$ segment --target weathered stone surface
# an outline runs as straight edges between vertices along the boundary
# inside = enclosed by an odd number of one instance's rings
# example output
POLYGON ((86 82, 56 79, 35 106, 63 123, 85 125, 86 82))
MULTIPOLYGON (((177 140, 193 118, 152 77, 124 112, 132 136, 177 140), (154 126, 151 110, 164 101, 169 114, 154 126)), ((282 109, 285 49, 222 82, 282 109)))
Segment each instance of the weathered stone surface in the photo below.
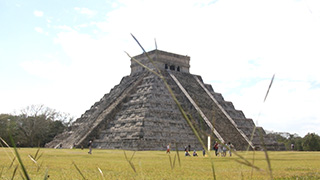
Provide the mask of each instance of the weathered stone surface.
MULTIPOLYGON (((51 142, 46 145, 46 147, 58 147, 61 143, 63 148, 67 148, 85 146, 89 139, 93 139, 93 146, 96 148, 119 149, 142 150, 164 150, 169 142, 172 147, 181 150, 187 145, 191 145, 192 149, 202 149, 200 142, 183 116, 161 78, 138 65, 135 61, 131 60, 131 75, 123 78, 120 83, 113 88, 108 94, 106 94, 79 118, 73 124, 70 130, 59 135, 51 142)), ((227 142, 232 142, 237 149, 246 149, 248 146, 252 148, 259 148, 261 144, 257 131, 254 135, 251 141, 251 135, 255 127, 254 123, 251 119, 247 119, 242 111, 236 110, 231 102, 225 101, 220 93, 216 93, 210 85, 204 84, 200 76, 193 75, 189 73, 189 66, 190 57, 179 55, 157 50, 148 53, 153 60, 175 95, 181 106, 188 116, 203 142, 206 144, 207 138, 210 134, 212 140, 217 139, 227 142)), ((261 133, 268 149, 276 150, 281 148, 272 137, 267 136, 262 128, 258 128, 261 133)), ((139 55, 134 58, 154 69, 152 65, 144 55, 139 55)))

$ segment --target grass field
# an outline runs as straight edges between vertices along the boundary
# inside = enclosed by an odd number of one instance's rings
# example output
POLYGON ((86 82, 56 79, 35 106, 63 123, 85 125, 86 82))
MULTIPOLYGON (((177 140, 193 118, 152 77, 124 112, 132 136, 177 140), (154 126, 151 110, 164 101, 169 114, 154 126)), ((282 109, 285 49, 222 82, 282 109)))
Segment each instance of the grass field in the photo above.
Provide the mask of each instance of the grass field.
MULTIPOLYGON (((87 154, 88 149, 40 149, 38 156, 42 155, 37 161, 33 161, 28 155, 35 156, 38 149, 34 148, 21 148, 18 151, 31 179, 44 179, 47 170, 50 179, 143 179, 213 179, 213 175, 211 165, 210 157, 203 157, 201 152, 198 152, 199 157, 185 157, 183 152, 179 152, 180 161, 180 165, 175 151, 168 155, 163 151, 139 151, 135 152, 126 150, 127 160, 123 150, 102 150, 94 149, 92 155, 87 154), (134 152, 134 155, 131 161, 132 165, 127 161, 131 159, 134 152)), ((320 152, 294 152, 284 151, 282 152, 268 152, 270 158, 272 170, 272 175, 274 179, 320 179, 320 152)), ((260 171, 244 165, 235 161, 240 159, 234 155, 231 157, 212 157, 213 160, 216 179, 271 179, 264 153, 262 152, 254 152, 254 165, 260 168, 260 171)), ((14 172, 19 163, 17 159, 14 160, 14 153, 13 149, 5 148, 0 148, 0 179, 11 179, 13 175, 15 179, 22 179, 23 174, 20 166, 14 174, 14 172)), ((237 152, 251 162, 253 161, 253 152, 237 152)))

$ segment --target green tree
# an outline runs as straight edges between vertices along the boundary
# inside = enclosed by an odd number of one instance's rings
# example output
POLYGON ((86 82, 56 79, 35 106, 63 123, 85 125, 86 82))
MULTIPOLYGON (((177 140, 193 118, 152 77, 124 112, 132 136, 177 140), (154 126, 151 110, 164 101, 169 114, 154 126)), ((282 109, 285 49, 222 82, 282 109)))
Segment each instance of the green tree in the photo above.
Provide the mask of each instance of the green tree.
POLYGON ((294 141, 295 149, 296 150, 301 151, 305 150, 303 148, 303 138, 299 137, 296 137, 294 141))
POLYGON ((7 144, 11 146, 12 145, 9 136, 11 135, 14 140, 16 141, 18 134, 17 128, 16 126, 16 122, 17 116, 12 115, 8 114, 0 114, 0 136, 7 144))
POLYGON ((56 135, 60 133, 69 126, 73 119, 66 113, 62 113, 50 108, 46 107, 43 105, 31 105, 21 110, 21 113, 18 115, 0 114, 0 136, 10 145, 10 140, 8 134, 9 131, 17 144, 18 141, 21 146, 35 147, 33 146, 43 146, 47 143, 51 141, 56 135))
POLYGON ((314 133, 308 133, 303 139, 303 145, 302 143, 303 149, 303 150, 310 151, 320 151, 320 139, 319 135, 318 135, 314 133))

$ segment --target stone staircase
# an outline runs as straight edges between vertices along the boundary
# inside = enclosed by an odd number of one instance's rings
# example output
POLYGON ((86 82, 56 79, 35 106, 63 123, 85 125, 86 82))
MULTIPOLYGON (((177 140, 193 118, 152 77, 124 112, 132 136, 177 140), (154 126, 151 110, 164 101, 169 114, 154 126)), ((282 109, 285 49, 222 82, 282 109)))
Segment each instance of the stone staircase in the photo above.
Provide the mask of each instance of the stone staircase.
MULTIPOLYGON (((253 147, 251 143, 247 137, 240 131, 231 119, 227 117, 228 115, 222 110, 224 109, 219 108, 219 104, 215 103, 214 101, 205 90, 199 83, 203 83, 198 78, 198 77, 191 74, 185 73, 176 73, 175 75, 184 88, 191 97, 197 104, 197 105, 205 115, 212 123, 214 128, 223 139, 224 143, 231 142, 238 149, 245 149, 249 145, 253 147)), ((198 117, 196 113, 192 113, 194 119, 196 119, 196 122, 201 122, 201 118, 198 117)), ((188 111, 192 112, 192 109, 196 106, 189 106, 189 108, 187 107, 188 111)), ((222 140, 214 133, 216 138, 222 140)), ((211 132, 213 130, 210 128, 211 132)))
POLYGON ((117 148, 136 150, 164 150, 167 144, 171 144, 171 148, 176 148, 176 143, 179 150, 183 150, 185 145, 186 146, 190 144, 193 147, 202 148, 189 126, 183 118, 177 106, 160 78, 153 74, 148 74, 143 78, 142 82, 130 96, 129 100, 121 106, 121 110, 115 117, 106 127, 106 128, 94 142, 97 148, 119 149, 117 148))
POLYGON ((265 142, 265 144, 268 150, 285 150, 285 148, 283 144, 279 144, 277 143, 275 138, 271 136, 266 134, 262 127, 256 127, 256 129, 255 130, 255 125, 252 119, 246 118, 243 112, 239 110, 236 110, 232 102, 226 101, 224 100, 223 96, 219 93, 214 92, 213 88, 211 87, 212 86, 207 84, 205 85, 210 92, 221 106, 233 120, 238 128, 239 129, 243 132, 248 139, 252 142, 255 149, 262 149, 262 148, 259 130, 265 142))
POLYGON ((71 148, 75 146, 85 146, 89 139, 93 139, 99 134, 99 130, 93 131, 99 126, 104 126, 107 122, 108 118, 112 118, 112 116, 115 112, 120 103, 124 100, 131 90, 141 82, 141 76, 127 76, 122 79, 119 85, 115 86, 114 88, 110 90, 110 93, 106 94, 88 110, 79 118, 72 124, 71 129, 66 131, 59 135, 54 138, 54 140, 44 146, 51 148, 56 148, 62 145, 62 148, 71 148))

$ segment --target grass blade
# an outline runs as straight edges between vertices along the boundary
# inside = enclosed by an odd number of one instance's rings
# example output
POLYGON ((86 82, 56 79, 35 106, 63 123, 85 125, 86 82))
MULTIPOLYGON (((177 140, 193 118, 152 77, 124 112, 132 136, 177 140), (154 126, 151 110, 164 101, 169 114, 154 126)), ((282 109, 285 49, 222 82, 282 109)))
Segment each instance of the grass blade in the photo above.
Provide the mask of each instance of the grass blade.
POLYGON ((269 85, 267 92, 265 96, 264 101, 265 102, 269 93, 269 91, 273 83, 273 82, 275 75, 276 74, 274 74, 269 85))
POLYGON ((235 160, 235 161, 240 162, 240 163, 253 168, 258 170, 262 170, 260 168, 251 163, 245 158, 241 155, 239 154, 235 151, 233 151, 233 155, 234 154, 242 160, 243 161, 240 161, 236 159, 235 160))
POLYGON ((74 162, 72 162, 75 167, 84 180, 86 180, 86 179, 82 172, 81 171, 74 162))
MULTIPOLYGON (((7 141, 3 140, 0 136, 0 140, 8 147, 11 147, 5 142, 7 141)), ((2 144, 1 142, 1 145, 3 148, 2 144)))
POLYGON ((40 147, 39 147, 36 152, 36 153, 34 157, 35 160, 37 160, 37 157, 40 150, 40 147))
POLYGON ((140 47, 143 51, 145 53, 146 53, 145 49, 144 49, 137 39, 135 37, 132 33, 131 35, 140 47))
POLYGON ((151 69, 143 64, 139 61, 133 57, 131 56, 126 52, 125 52, 128 56, 129 57, 141 66, 146 69, 150 72, 151 72, 160 77, 161 75, 151 69))
POLYGON ((181 165, 179 153, 177 146, 177 143, 175 143, 175 148, 177 156, 178 157, 179 167, 181 167, 181 165))
POLYGON ((139 42, 132 33, 131 35, 140 47, 143 51, 144 53, 152 64, 153 66, 153 68, 154 66, 160 75, 161 73, 159 72, 161 72, 157 67, 154 62, 150 57, 148 54, 139 42))
MULTIPOLYGON (((259 138, 262 145, 263 150, 265 154, 266 160, 268 164, 268 168, 271 180, 272 179, 273 179, 271 164, 268 154, 265 144, 263 136, 262 131, 261 129, 258 129, 259 138)), ((268 96, 268 95, 273 83, 275 76, 275 74, 273 74, 272 78, 267 90, 266 94, 264 98, 263 102, 264 104, 266 100, 268 96)), ((250 138, 250 141, 252 141, 256 130, 257 129, 255 125, 254 128, 250 138)), ((261 109, 258 115, 257 122, 260 117, 261 111, 262 111, 261 109)), ((254 164, 254 157, 255 153, 254 152, 253 157, 252 164, 254 164)), ((253 169, 251 172, 251 178, 253 175, 253 169)), ((249 150, 249 146, 248 145, 247 151, 249 150)))
POLYGON ((30 155, 27 156, 37 165, 37 161, 30 155))
MULTIPOLYGON (((255 158, 255 151, 253 151, 252 164, 254 165, 255 160, 254 156, 255 158)), ((255 168, 252 168, 251 171, 251 180, 253 177, 253 169, 255 168)))
POLYGON ((130 161, 132 160, 135 153, 135 150, 130 160, 128 158, 125 151, 124 150, 124 154, 127 161, 135 173, 136 173, 136 170, 134 164, 130 161))
MULTIPOLYGON (((260 140, 262 143, 264 152, 265 152, 266 159, 268 164, 269 174, 270 174, 270 178, 273 179, 272 170, 270 161, 267 150, 265 144, 263 136, 262 131, 263 130, 259 129, 260 140)), ((275 74, 274 74, 269 85, 267 92, 264 99, 264 103, 266 100, 268 95, 274 80, 275 74)))
POLYGON ((129 163, 134 172, 137 173, 134 165, 130 160, 129 163))
POLYGON ((4 167, 2 167, 0 174, 0 179, 2 176, 2 175, 4 167))
POLYGON ((25 178, 21 172, 22 171, 19 171, 20 177, 24 180, 25 180, 25 178))
POLYGON ((38 157, 38 158, 35 159, 38 160, 42 157, 43 153, 43 151, 38 157))
MULTIPOLYGON (((0 137, 0 141, 1 140, 0 142, 3 142, 3 145, 4 144, 8 147, 12 154, 14 155, 14 154, 11 149, 9 145, 7 144, 5 140, 0 137)), ((8 151, 5 151, 7 155, 7 158, 8 156, 11 161, 12 161, 11 155, 10 157, 9 154, 6 152, 8 151)), ((2 143, 1 143, 0 143, 2 147, 4 147, 2 144, 2 143)), ((14 158, 15 158, 15 157, 14 156, 14 158)))
POLYGON ((264 153, 265 153, 266 160, 268 164, 269 175, 270 175, 271 180, 273 179, 271 164, 268 154, 265 144, 263 136, 262 131, 261 129, 258 129, 260 137, 260 140, 262 144, 264 153))
POLYGON ((42 166, 43 162, 41 162, 41 164, 37 166, 37 172, 39 172, 39 171, 42 166))
POLYGON ((101 176, 103 180, 105 180, 104 175, 102 171, 99 167, 97 167, 101 176))
MULTIPOLYGON (((18 168, 18 165, 17 165, 14 170, 12 175, 11 180, 13 180, 15 176, 16 172, 18 168)), ((1 177, 1 176, 0 175, 0 177, 1 177)))
POLYGON ((16 158, 15 156, 11 163, 9 167, 9 169, 12 167, 16 158))
POLYGON ((239 163, 253 168, 257 170, 262 170, 260 168, 251 164, 252 163, 249 164, 245 161, 240 161, 236 159, 234 160, 239 163))
POLYGON ((130 159, 131 162, 136 152, 135 150, 130 159))
MULTIPOLYGON (((153 64, 154 68, 159 72, 157 73, 153 71, 149 69, 151 68, 146 68, 146 69, 155 74, 162 79, 165 85, 171 96, 176 104, 184 119, 185 119, 195 135, 204 149, 208 149, 207 148, 204 143, 200 137, 199 133, 196 130, 192 123, 188 117, 186 113, 183 109, 181 105, 174 94, 171 88, 164 77, 164 76, 161 75, 161 71, 155 65, 153 61, 145 50, 136 38, 131 33, 131 35, 143 51, 144 53, 152 64, 153 64)), ((216 179, 214 167, 214 164, 211 156, 208 152, 208 154, 211 160, 212 170, 213 174, 213 178, 216 179)), ((140 61, 135 60, 137 63, 143 67, 147 67, 146 66, 139 62, 140 61)), ((129 55, 128 52, 127 54, 129 55)))
POLYGON ((171 157, 172 156, 168 155, 171 168, 171 170, 173 170, 173 166, 172 162, 171 157))
POLYGON ((49 177, 48 173, 48 169, 46 169, 46 172, 44 176, 44 180, 47 180, 49 177))
POLYGON ((155 40, 154 38, 155 44, 155 49, 158 49, 157 44, 156 38, 155 40))
POLYGON ((30 180, 30 178, 24 165, 23 164, 22 160, 19 154, 13 139, 11 135, 11 133, 9 136, 12 144, 14 147, 15 154, 18 160, 23 172, 24 177, 28 180, 30 180))
POLYGON ((173 165, 173 169, 175 167, 176 157, 176 153, 174 156, 173 165))
POLYGON ((124 155, 126 160, 129 161, 125 152, 124 150, 124 155))

